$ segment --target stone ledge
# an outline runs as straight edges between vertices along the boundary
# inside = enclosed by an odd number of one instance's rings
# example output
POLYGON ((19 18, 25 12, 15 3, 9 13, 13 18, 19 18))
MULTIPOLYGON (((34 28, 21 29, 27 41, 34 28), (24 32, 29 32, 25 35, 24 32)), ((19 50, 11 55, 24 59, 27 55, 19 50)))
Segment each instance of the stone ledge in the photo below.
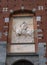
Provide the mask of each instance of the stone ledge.
POLYGON ((38 54, 34 53, 18 53, 20 54, 16 53, 8 53, 7 56, 9 57, 20 56, 40 56, 38 54))

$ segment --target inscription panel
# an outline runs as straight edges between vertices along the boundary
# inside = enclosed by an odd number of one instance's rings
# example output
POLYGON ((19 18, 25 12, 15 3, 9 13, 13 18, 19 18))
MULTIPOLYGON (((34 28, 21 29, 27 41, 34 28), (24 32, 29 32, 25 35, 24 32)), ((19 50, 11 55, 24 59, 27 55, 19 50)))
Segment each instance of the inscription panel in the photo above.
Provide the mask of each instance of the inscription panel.
POLYGON ((34 53, 35 51, 35 44, 26 44, 24 45, 11 45, 10 48, 10 53, 34 53))

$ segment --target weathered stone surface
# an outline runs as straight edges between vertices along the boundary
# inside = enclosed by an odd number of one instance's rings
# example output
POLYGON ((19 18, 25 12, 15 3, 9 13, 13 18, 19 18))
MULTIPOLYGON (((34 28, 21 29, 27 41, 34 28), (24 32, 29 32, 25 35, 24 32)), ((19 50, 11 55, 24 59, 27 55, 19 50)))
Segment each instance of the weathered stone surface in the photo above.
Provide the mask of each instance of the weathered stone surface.
POLYGON ((5 65, 5 63, 1 62, 0 61, 0 65, 5 65))
POLYGON ((39 60, 39 64, 42 65, 47 65, 45 64, 46 62, 46 57, 44 57, 46 52, 46 46, 45 48, 46 43, 40 43, 38 44, 38 48, 39 60))
POLYGON ((6 57, 6 42, 0 42, 0 65, 5 65, 6 57))

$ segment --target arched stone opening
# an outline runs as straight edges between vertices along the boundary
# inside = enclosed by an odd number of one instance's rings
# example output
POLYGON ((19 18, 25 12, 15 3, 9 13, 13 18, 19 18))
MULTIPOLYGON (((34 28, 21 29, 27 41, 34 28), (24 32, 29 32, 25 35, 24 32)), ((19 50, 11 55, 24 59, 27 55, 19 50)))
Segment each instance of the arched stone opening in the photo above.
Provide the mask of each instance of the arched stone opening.
POLYGON ((27 60, 21 59, 22 60, 18 60, 18 61, 13 63, 12 65, 35 65, 33 63, 27 60))

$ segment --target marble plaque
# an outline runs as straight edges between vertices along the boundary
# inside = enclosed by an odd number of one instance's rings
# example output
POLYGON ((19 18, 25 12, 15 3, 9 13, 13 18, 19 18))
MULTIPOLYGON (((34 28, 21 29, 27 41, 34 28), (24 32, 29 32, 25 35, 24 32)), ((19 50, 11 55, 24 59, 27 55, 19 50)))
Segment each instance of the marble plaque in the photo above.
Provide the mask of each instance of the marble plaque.
POLYGON ((34 53, 35 51, 35 44, 26 44, 24 45, 11 45, 10 48, 10 53, 34 53))

